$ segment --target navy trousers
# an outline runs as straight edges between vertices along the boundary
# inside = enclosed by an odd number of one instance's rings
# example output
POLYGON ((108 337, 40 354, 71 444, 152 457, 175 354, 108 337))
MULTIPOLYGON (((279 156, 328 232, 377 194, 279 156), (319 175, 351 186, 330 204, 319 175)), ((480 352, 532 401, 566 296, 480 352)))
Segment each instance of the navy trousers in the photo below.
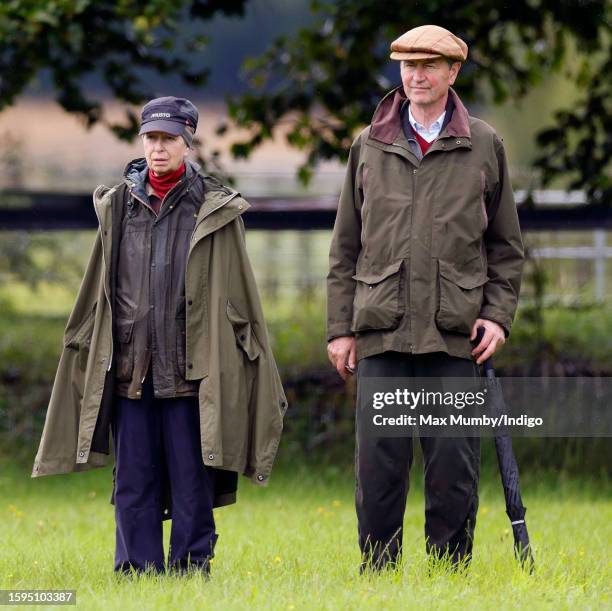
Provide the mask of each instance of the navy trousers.
POLYGON ((162 572, 164 568, 162 505, 164 470, 167 469, 170 483, 172 504, 172 522, 168 560, 168 569, 184 570, 189 567, 201 568, 207 572, 217 538, 213 514, 214 470, 204 465, 201 454, 198 399, 194 397, 154 399, 150 369, 143 384, 142 399, 136 400, 115 396, 114 416, 111 423, 115 452, 115 502, 116 538, 115 571, 126 572, 131 568, 141 571, 149 569, 162 572))

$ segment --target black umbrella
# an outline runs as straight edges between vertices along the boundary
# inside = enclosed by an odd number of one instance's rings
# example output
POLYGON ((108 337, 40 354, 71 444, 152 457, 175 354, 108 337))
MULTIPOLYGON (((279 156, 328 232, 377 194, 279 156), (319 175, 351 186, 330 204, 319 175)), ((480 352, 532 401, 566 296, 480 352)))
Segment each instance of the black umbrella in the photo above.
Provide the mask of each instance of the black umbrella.
MULTIPOLYGON (((533 574, 534 568, 534 560, 531 549, 525 518, 526 509, 523 504, 520 491, 518 466, 513 450, 511 438, 507 435, 495 436, 495 445, 506 504, 506 511, 513 529, 515 555, 523 567, 533 574)), ((506 412, 501 386, 493 368, 492 358, 490 357, 482 363, 486 381, 492 416, 499 416, 506 412)), ((484 333, 484 328, 479 326, 474 344, 476 345, 480 342, 484 333)))

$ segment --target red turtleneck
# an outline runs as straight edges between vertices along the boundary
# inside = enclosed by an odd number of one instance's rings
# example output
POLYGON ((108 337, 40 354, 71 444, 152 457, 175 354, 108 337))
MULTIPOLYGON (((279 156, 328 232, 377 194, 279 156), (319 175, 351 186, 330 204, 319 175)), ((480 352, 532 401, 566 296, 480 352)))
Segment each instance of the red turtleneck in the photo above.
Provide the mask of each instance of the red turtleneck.
POLYGON ((149 168, 148 173, 148 177, 151 185, 156 195, 162 200, 163 200, 168 192, 176 185, 183 175, 185 171, 185 164, 183 163, 178 169, 161 176, 156 176, 149 168))

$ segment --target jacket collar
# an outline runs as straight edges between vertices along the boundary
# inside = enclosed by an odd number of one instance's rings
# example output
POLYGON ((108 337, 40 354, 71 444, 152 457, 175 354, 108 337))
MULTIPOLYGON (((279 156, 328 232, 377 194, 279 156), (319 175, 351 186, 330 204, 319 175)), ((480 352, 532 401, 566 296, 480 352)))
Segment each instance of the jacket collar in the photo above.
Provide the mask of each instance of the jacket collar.
MULTIPOLYGON (((189 184, 199 175, 203 181, 203 199, 195 223, 199 236, 215 231, 246 211, 251 206, 241 197, 239 192, 223 185, 215 179, 202 173, 199 165, 188 160, 186 164, 186 175, 189 184)), ((113 194, 120 189, 121 184, 111 188, 101 185, 95 189, 93 196, 93 202, 100 227, 109 241, 110 235, 109 229, 112 221, 112 206, 113 194)), ((144 178, 142 183, 138 183, 136 179, 146 174, 146 159, 132 160, 126 167, 124 174, 124 183, 130 188, 144 188, 144 178)))
MULTIPOLYGON (((130 189, 136 196, 145 201, 149 201, 146 186, 146 181, 148 174, 148 167, 145 158, 139 158, 131 161, 127 164, 123 174, 124 180, 128 185, 130 189)), ((198 174, 201 168, 198 164, 189 160, 185 160, 185 180, 189 185, 198 174)))
MULTIPOLYGON (((369 137, 385 144, 393 144, 402 130, 402 120, 401 111, 407 100, 403 86, 399 86, 386 94, 377 106, 372 119, 369 137)), ((446 126, 442 130, 439 137, 449 136, 470 138, 469 117, 467 110, 453 88, 449 88, 449 97, 453 108, 450 117, 445 117, 446 126)))

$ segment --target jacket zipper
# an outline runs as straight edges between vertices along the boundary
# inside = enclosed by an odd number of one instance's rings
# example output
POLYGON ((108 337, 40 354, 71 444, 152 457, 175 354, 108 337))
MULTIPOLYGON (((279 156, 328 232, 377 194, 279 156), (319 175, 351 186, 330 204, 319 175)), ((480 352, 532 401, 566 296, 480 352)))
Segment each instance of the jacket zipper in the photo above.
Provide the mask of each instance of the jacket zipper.
MULTIPOLYGON (((107 267, 104 246, 103 232, 101 220, 94 199, 94 208, 98 221, 101 233, 102 249, 102 254, 103 262, 105 270, 105 276, 107 267)), ((103 286, 105 297, 107 301, 109 306, 109 310, 111 314, 111 326, 112 324, 112 306, 111 301, 107 293, 106 286, 106 282, 104 278, 103 286)), ((111 351, 107 371, 110 371, 111 366, 113 357, 113 347, 112 330, 111 332, 111 351)))
POLYGON ((193 230, 190 238, 190 242, 192 241, 198 226, 209 216, 216 211, 225 205, 240 194, 237 192, 233 192, 229 197, 224 200, 217 206, 211 210, 204 216, 198 221, 193 230))
POLYGON ((414 211, 416 200, 415 196, 416 192, 416 179, 420 166, 420 162, 418 167, 413 169, 412 194, 412 201, 410 217, 410 257, 408 267, 408 281, 407 281, 409 293, 408 307, 409 335, 410 340, 409 347, 409 351, 411 354, 414 341, 412 319, 412 312, 413 310, 411 306, 412 299, 411 272, 413 255, 412 248, 413 223, 414 211))

